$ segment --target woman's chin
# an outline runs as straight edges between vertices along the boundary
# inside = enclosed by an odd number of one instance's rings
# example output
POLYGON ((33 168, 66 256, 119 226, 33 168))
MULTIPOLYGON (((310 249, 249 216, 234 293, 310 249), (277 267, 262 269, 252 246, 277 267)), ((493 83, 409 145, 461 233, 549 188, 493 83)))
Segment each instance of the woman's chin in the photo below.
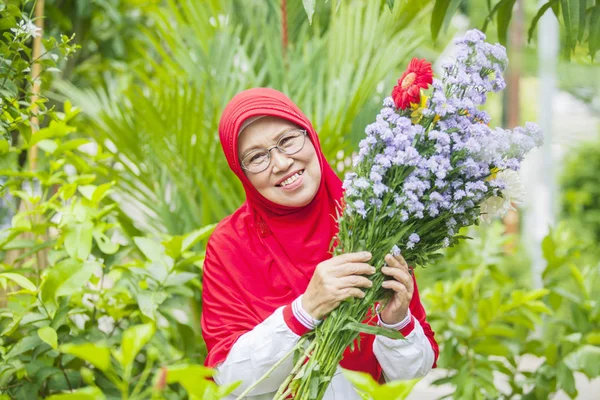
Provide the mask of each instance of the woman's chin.
POLYGON ((316 191, 310 194, 308 188, 304 188, 298 192, 292 193, 277 193, 277 196, 273 196, 272 201, 278 204, 289 207, 303 207, 311 203, 315 196, 316 191))

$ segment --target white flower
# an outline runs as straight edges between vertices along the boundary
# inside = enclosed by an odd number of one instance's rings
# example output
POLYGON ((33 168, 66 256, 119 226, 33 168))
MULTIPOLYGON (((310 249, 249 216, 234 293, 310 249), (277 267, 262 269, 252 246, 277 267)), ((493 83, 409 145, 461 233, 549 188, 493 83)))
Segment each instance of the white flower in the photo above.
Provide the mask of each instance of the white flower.
POLYGON ((98 325, 98 329, 107 334, 109 334, 113 331, 115 324, 115 320, 111 317, 106 315, 101 317, 97 320, 98 325))
POLYGON ((41 36, 41 28, 37 27, 31 20, 27 19, 21 20, 16 28, 9 29, 17 36, 23 35, 27 38, 32 37, 36 37, 41 36))
POLYGON ((90 318, 87 314, 75 314, 70 316, 71 321, 72 321, 79 330, 84 330, 85 328, 85 322, 91 319, 90 318))
POLYGON ((486 222, 489 223, 494 216, 502 217, 510 210, 517 211, 512 204, 519 204, 523 203, 525 195, 525 190, 518 173, 518 172, 508 169, 498 173, 496 178, 504 182, 506 187, 501 192, 503 196, 494 196, 487 199, 481 204, 481 219, 486 222))

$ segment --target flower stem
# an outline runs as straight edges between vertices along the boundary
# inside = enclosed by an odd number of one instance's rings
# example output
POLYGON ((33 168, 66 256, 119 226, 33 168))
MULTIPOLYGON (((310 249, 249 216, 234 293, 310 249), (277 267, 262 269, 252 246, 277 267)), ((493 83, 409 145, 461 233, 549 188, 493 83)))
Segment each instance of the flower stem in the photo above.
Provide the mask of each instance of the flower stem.
POLYGON ((279 360, 260 378, 253 384, 240 394, 235 400, 240 400, 249 394, 256 386, 269 377, 272 372, 278 367, 291 355, 298 349, 302 347, 307 338, 301 338, 295 346, 293 347, 279 360))

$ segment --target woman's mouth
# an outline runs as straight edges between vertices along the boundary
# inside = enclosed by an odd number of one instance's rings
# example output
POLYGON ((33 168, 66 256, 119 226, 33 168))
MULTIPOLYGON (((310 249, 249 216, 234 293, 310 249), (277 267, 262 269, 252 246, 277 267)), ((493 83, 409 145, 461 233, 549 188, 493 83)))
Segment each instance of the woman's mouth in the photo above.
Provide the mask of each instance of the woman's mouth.
POLYGON ((279 184, 275 186, 280 187, 284 189, 293 189, 297 187, 302 183, 304 170, 303 170, 296 172, 296 173, 279 184))

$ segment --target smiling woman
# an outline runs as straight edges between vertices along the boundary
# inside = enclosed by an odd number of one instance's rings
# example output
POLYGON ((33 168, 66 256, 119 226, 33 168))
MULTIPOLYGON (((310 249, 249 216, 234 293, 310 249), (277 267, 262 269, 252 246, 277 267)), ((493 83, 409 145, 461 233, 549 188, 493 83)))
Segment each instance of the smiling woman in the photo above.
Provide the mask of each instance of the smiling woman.
POLYGON ((241 160, 242 167, 247 178, 262 196, 275 203, 292 207, 301 207, 310 203, 316 194, 320 184, 321 176, 319 161, 316 155, 315 148, 310 140, 305 140, 307 134, 289 121, 275 117, 267 116, 255 120, 244 127, 238 138, 238 153, 242 155, 241 160))
MULTIPOLYGON (((352 297, 364 298, 363 288, 371 287, 373 282, 364 275, 374 274, 375 268, 367 263, 372 256, 369 252, 349 253, 332 257, 329 249, 338 228, 335 220, 343 194, 342 183, 325 159, 317 135, 310 121, 292 101, 276 90, 261 88, 244 91, 233 98, 223 112, 219 128, 220 140, 229 165, 244 186, 246 200, 239 209, 219 223, 208 243, 204 265, 202 331, 208 350, 206 364, 217 369, 216 381, 223 385, 242 380, 242 384, 233 392, 238 396, 246 390, 253 400, 271 399, 293 369, 291 357, 283 360, 304 334, 309 333, 344 300, 352 297), (266 379, 260 378, 277 364, 266 379)), ((376 380, 409 379, 425 375, 435 364, 437 347, 420 301, 415 280, 401 256, 385 260, 390 267, 381 271, 395 280, 390 288, 398 294, 377 316, 369 316, 365 323, 400 330, 406 339, 398 340, 361 333, 361 347, 348 348, 340 365, 347 369, 369 373, 376 380)), ((343 375, 336 373, 323 398, 360 399, 352 385, 343 375)))

